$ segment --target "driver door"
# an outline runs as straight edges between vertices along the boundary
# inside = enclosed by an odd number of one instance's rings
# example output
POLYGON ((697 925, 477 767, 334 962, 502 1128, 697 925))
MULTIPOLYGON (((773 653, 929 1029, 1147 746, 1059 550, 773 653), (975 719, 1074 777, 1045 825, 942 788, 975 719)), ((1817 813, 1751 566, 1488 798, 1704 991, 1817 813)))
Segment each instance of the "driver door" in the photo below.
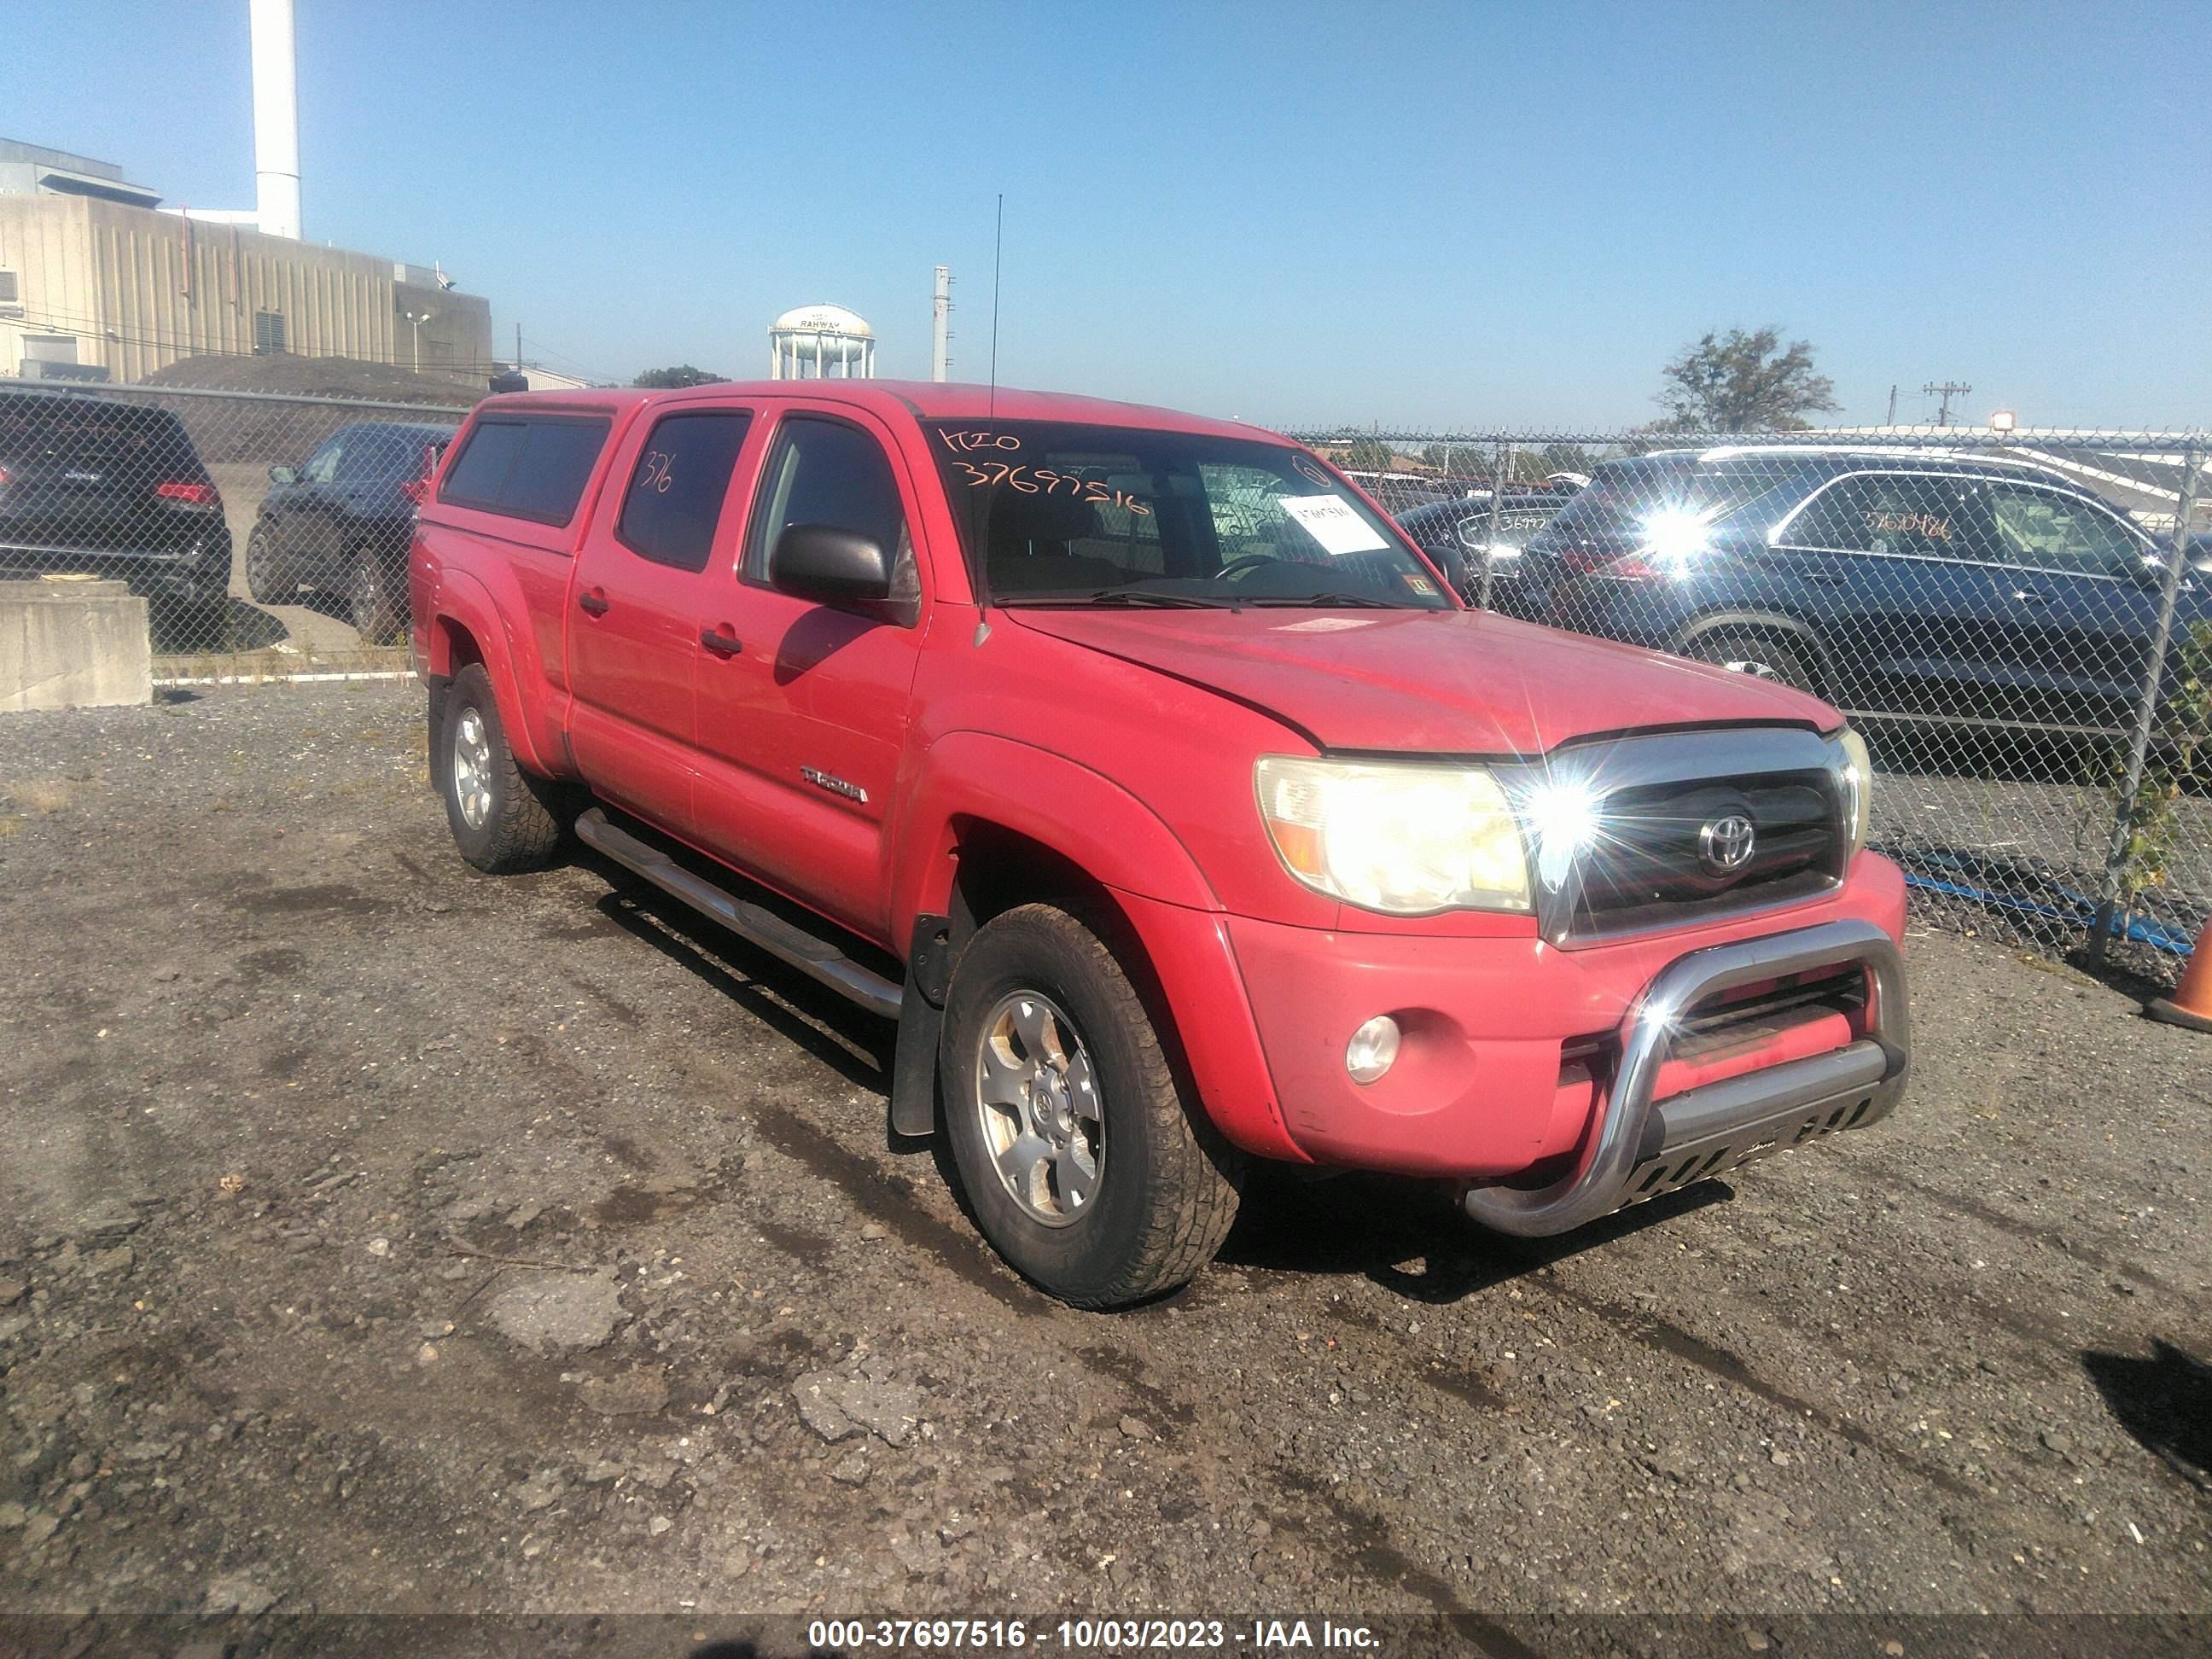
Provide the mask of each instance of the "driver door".
POLYGON ((697 833, 705 848, 863 935, 890 944, 884 833, 905 743, 926 605, 910 532, 918 520, 916 489, 892 434, 880 422, 848 407, 796 401, 783 405, 769 437, 738 559, 713 570, 697 630, 725 642, 700 658, 697 672, 697 833), (779 592, 769 581, 769 556, 781 532, 794 524, 826 524, 873 538, 893 559, 893 602, 866 610, 834 607, 779 592))
POLYGON ((282 547, 291 570, 303 584, 311 587, 333 587, 341 574, 339 507, 337 481, 355 432, 349 428, 333 435, 313 453, 299 473, 297 483, 290 489, 281 523, 282 547))
MULTIPOLYGON (((2103 505, 2076 493, 2028 481, 1994 480, 1986 484, 1979 546, 1994 574, 2000 610, 1991 630, 1992 673, 2010 689, 2015 711, 2022 720, 2119 729, 2131 722, 2141 695, 2160 605, 2156 548, 2103 505)), ((2180 638, 2203 612, 2203 597, 2193 577, 2178 597, 2175 633, 2180 638)))

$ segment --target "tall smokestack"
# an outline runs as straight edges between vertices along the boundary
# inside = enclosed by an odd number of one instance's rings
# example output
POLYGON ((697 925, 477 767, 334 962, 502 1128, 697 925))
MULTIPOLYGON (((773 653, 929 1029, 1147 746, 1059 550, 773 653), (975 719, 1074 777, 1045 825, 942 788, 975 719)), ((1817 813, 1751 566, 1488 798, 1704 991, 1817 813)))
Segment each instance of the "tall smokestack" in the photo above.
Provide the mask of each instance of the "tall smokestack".
POLYGON ((933 337, 933 381, 942 382, 948 380, 951 364, 949 319, 951 305, 950 295, 951 280, 949 266, 940 264, 935 267, 933 337))
POLYGON ((301 233, 293 0, 250 0, 257 192, 257 226, 263 233, 298 240, 301 233))

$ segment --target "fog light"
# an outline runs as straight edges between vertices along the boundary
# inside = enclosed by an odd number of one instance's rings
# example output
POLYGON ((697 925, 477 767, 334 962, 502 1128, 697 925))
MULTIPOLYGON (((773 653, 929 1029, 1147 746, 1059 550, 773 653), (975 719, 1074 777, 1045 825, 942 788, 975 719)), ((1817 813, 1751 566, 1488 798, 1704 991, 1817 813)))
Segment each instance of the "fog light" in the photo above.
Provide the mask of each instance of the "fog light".
POLYGON ((1363 1085, 1374 1083, 1386 1074, 1398 1056, 1401 1033, 1396 1022, 1388 1016, 1378 1016, 1364 1024, 1352 1036, 1345 1054, 1347 1072, 1354 1081, 1363 1085))

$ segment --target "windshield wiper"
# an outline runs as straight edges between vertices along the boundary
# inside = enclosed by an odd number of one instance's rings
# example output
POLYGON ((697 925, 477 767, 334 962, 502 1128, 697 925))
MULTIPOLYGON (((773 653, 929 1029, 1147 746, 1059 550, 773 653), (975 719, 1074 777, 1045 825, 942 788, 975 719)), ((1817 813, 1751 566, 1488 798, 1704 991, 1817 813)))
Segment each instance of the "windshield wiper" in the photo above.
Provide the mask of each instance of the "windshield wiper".
POLYGON ((1390 609, 1407 608, 1389 600, 1361 594, 1332 592, 1302 595, 1255 595, 1240 602, 1256 607, 1268 606, 1306 608, 1377 608, 1390 609))
POLYGON ((1031 594, 995 600, 1001 606, 1073 607, 1078 606, 1167 608, 1236 608, 1243 602, 1172 592, 1125 588, 1108 588, 1085 593, 1031 594))

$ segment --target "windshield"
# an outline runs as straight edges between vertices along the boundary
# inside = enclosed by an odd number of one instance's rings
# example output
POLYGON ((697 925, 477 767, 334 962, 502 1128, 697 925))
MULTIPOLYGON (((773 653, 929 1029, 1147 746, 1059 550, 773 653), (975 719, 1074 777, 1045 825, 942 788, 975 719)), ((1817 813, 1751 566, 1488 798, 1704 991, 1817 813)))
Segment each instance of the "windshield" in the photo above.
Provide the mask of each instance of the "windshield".
POLYGON ((944 423, 927 428, 971 566, 990 601, 1000 605, 1451 608, 1441 583, 1378 515, 1307 453, 1279 444, 1135 428, 1030 422, 944 423))

